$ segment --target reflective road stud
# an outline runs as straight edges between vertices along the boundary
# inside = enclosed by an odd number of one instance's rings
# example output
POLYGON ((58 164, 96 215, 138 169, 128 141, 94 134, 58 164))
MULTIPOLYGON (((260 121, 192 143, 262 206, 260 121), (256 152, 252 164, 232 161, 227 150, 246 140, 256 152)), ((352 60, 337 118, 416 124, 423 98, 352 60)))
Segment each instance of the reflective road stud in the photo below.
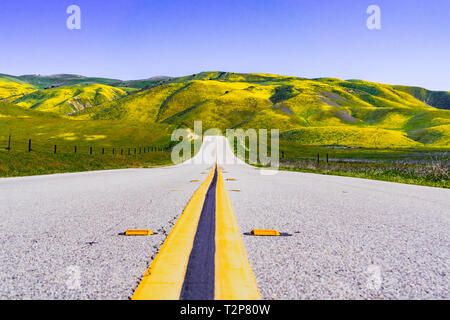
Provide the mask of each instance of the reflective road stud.
POLYGON ((258 236, 280 236, 280 234, 277 230, 269 229, 253 229, 250 233, 251 235, 258 236))
POLYGON ((151 230, 147 229, 130 229, 125 232, 126 237, 127 236, 143 236, 152 235, 154 234, 151 230))

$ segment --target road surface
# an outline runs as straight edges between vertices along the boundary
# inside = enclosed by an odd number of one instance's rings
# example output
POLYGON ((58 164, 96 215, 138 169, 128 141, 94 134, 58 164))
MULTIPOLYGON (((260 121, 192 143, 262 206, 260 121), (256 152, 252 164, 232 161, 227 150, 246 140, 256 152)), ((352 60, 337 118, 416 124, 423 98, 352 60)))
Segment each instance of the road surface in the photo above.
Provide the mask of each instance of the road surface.
POLYGON ((245 233, 255 228, 271 228, 291 235, 280 237, 258 237, 242 235, 245 248, 261 297, 269 299, 450 299, 450 279, 450 190, 343 177, 291 172, 278 172, 273 175, 263 175, 260 170, 237 161, 223 138, 207 137, 200 153, 189 162, 171 167, 147 169, 134 169, 0 179, 0 299, 128 299, 133 295, 147 269, 192 196, 211 170, 218 146, 217 159, 223 170, 223 178, 235 178, 225 183, 241 232, 245 233), (131 228, 150 228, 158 234, 146 237, 127 237, 119 234, 131 228), (223 161, 224 155, 233 160, 233 164, 223 161))

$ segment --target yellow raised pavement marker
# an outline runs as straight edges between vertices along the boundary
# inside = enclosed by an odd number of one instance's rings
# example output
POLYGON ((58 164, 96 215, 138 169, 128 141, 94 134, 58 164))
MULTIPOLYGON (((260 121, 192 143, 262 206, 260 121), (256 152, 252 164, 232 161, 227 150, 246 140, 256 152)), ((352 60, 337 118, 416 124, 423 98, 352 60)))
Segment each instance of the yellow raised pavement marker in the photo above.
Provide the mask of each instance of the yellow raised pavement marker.
POLYGON ((218 171, 216 191, 216 230, 215 241, 216 245, 215 260, 215 300, 253 300, 261 298, 254 275, 247 257, 245 248, 235 214, 232 207, 225 185, 222 173, 218 171))
POLYGON ((179 299, 183 283, 198 224, 206 194, 214 176, 214 167, 207 178, 196 191, 188 203, 180 217, 160 249, 159 252, 146 272, 137 289, 132 297, 133 300, 175 300, 179 299))
POLYGON ((199 182, 201 180, 195 179, 193 180, 190 181, 192 182, 199 182))
POLYGON ((236 179, 234 178, 227 178, 226 181, 236 181, 236 179))
POLYGON ((154 234, 151 230, 147 229, 128 229, 130 230, 126 230, 125 235, 128 236, 143 236, 152 235, 154 234))
POLYGON ((251 235, 260 236, 280 236, 280 234, 277 230, 271 229, 253 229, 250 233, 251 235))

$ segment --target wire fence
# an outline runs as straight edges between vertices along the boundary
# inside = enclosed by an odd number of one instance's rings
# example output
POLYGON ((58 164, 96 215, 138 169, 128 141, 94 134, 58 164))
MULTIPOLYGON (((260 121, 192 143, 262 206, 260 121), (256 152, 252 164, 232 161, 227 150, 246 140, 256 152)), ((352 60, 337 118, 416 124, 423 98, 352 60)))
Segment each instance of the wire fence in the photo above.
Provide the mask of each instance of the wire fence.
MULTIPOLYGON (((329 164, 328 163, 334 160, 330 158, 330 157, 329 153, 307 153, 309 154, 304 154, 305 159, 309 160, 314 159, 318 164, 322 162, 329 164)), ((279 159, 282 160, 289 160, 289 153, 281 150, 279 152, 279 159)), ((245 157, 245 161, 248 161, 250 158, 250 152, 249 150, 245 150, 243 157, 245 157)), ((238 148, 236 144, 233 147, 233 151, 237 156, 238 152, 238 148)), ((268 149, 270 150, 270 146, 268 149)))
POLYGON ((171 150, 170 145, 124 146, 110 146, 88 145, 84 145, 77 143, 69 144, 71 143, 54 143, 47 141, 43 141, 36 138, 27 138, 29 139, 19 138, 15 139, 11 134, 7 137, 0 137, 0 150, 12 151, 33 152, 59 154, 76 154, 99 155, 120 155, 124 156, 129 155, 139 155, 154 152, 167 152, 171 150))

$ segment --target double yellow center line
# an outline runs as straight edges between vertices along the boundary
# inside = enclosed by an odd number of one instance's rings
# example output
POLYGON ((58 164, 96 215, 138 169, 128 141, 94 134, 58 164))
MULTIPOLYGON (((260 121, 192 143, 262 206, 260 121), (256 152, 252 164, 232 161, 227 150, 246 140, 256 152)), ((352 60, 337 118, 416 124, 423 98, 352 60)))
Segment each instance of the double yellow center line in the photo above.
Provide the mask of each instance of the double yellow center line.
POLYGON ((198 225, 207 193, 217 171, 215 194, 215 214, 215 235, 214 272, 214 299, 222 300, 235 299, 249 300, 261 298, 246 252, 239 227, 225 185, 221 171, 216 164, 192 197, 155 258, 142 279, 132 298, 136 300, 176 300, 180 297, 198 225))

